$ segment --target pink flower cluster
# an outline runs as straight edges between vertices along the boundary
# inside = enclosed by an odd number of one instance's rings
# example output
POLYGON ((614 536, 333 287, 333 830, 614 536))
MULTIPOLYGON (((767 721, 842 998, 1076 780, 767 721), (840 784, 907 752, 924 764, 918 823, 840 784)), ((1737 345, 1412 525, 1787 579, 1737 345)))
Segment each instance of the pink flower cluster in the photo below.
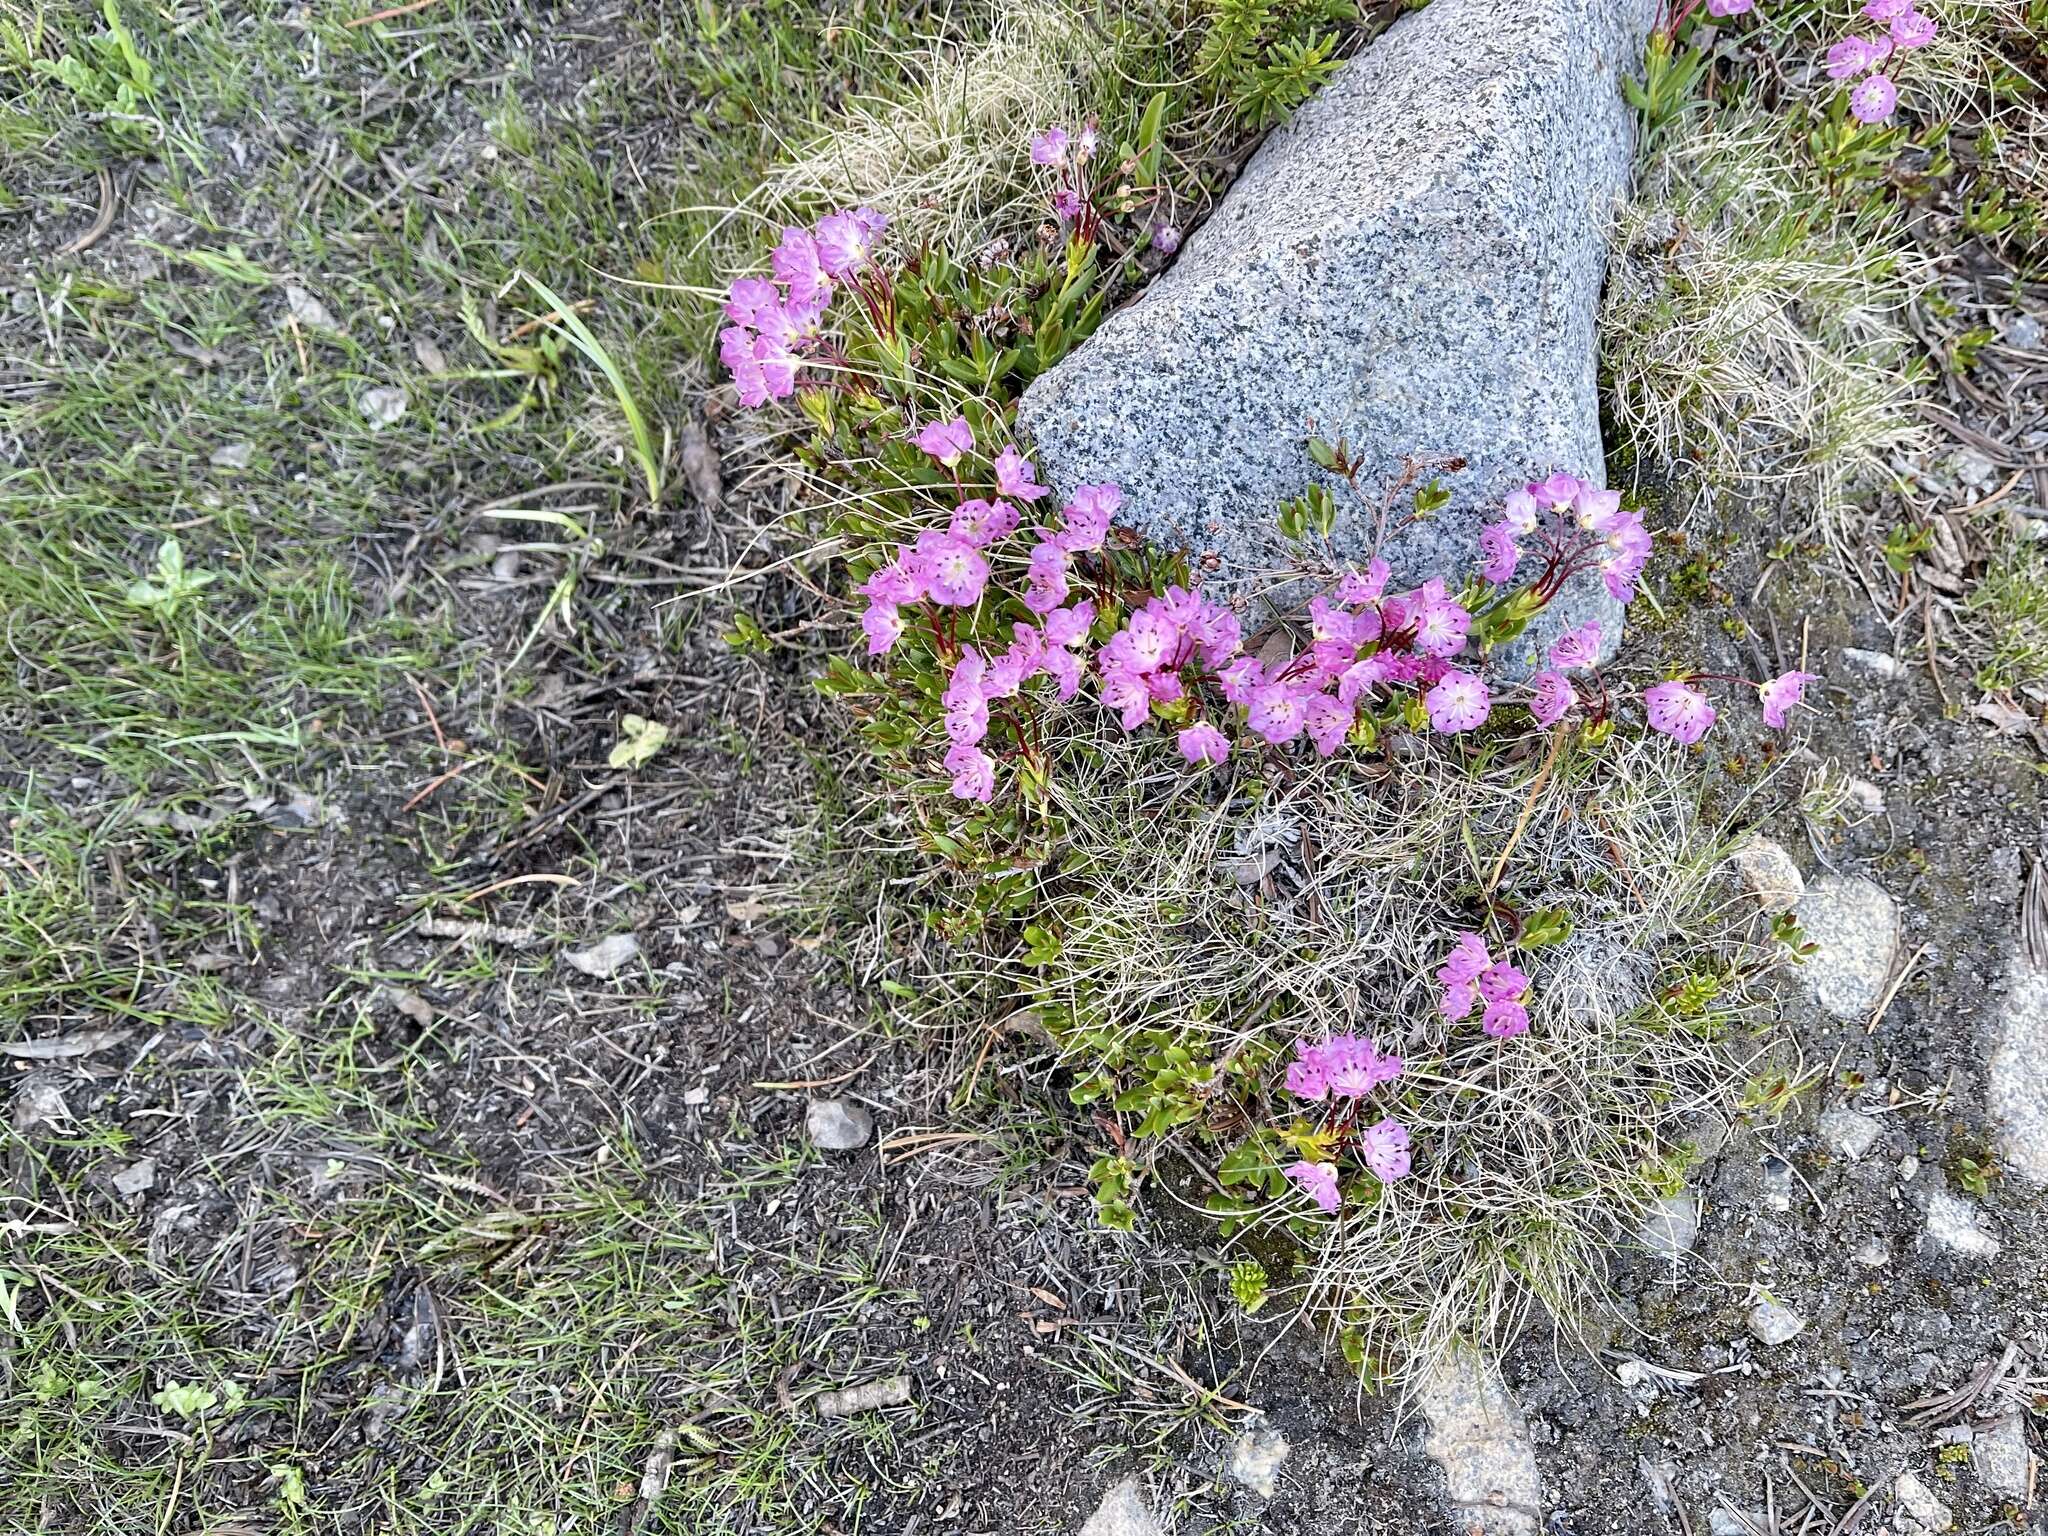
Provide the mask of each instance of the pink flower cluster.
POLYGON ((771 255, 772 279, 748 276, 732 283, 724 310, 732 325, 719 333, 720 359, 732 373, 741 405, 751 408, 793 395, 802 363, 820 348, 823 319, 839 282, 861 287, 865 281, 885 292, 886 284, 872 264, 873 248, 888 222, 886 215, 862 206, 829 214, 810 229, 787 227, 771 255))
POLYGON ((1828 76, 1837 81, 1857 80, 1850 93, 1850 112, 1858 121, 1871 126, 1889 121, 1897 108, 1898 90, 1887 69, 1895 53, 1925 46, 1937 37, 1938 23, 1914 8, 1913 0, 1866 0, 1862 14, 1886 29, 1881 36, 1849 35, 1831 46, 1825 59, 1828 76))
POLYGON ((1494 1039, 1511 1039, 1524 1033, 1530 1028, 1527 1007, 1531 980, 1507 960, 1494 961, 1481 936, 1470 931, 1459 933, 1455 946, 1435 975, 1443 989, 1441 1012, 1450 1023, 1468 1018, 1475 1009, 1483 1007, 1482 1029, 1494 1039))
POLYGON ((1073 227, 1083 239, 1092 239, 1098 219, 1084 170, 1099 146, 1099 131, 1095 119, 1090 119, 1078 132, 1071 135, 1063 128, 1055 126, 1031 138, 1030 153, 1032 164, 1053 174, 1055 183, 1051 198, 1053 210, 1063 223, 1073 227))
MULTIPOLYGON (((1404 1178, 1411 1168, 1410 1136, 1405 1126, 1388 1117, 1361 1129, 1353 1128, 1359 1106, 1355 1102, 1402 1075, 1404 1065, 1400 1057, 1383 1052, 1370 1037, 1346 1034, 1333 1036, 1317 1045, 1297 1040, 1295 1059, 1286 1067, 1286 1088, 1293 1096, 1311 1102, 1354 1100, 1337 1129, 1347 1138, 1355 1136, 1361 1162, 1383 1183, 1404 1178)), ((1335 1165, 1303 1159, 1282 1170, 1326 1214, 1335 1212, 1341 1204, 1335 1165)))

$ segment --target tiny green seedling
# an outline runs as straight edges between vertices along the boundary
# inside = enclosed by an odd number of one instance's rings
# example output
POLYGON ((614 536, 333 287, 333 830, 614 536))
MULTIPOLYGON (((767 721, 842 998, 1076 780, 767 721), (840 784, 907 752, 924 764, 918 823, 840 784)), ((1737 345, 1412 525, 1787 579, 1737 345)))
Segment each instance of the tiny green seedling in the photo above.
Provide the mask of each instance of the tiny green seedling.
POLYGON ((167 538, 159 546, 154 576, 133 582, 126 590, 124 597, 131 605, 149 610, 162 622, 168 623, 185 603, 218 578, 216 573, 187 570, 180 542, 175 538, 167 538))
POLYGON ((628 713, 622 719, 622 737, 612 748, 608 756, 608 765, 615 770, 634 770, 651 761, 662 750, 671 734, 666 725, 651 721, 640 715, 628 713))

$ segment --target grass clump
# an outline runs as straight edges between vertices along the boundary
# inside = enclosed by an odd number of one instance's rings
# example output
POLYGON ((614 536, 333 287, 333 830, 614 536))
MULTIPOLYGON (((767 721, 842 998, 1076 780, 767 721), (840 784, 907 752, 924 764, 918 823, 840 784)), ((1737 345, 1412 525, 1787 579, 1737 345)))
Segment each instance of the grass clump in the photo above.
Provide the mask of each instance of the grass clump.
POLYGON ((1079 1079, 1077 1098, 1113 1103, 1156 1138, 1143 1165, 1167 1170, 1166 1149, 1184 1147, 1219 1180, 1175 1193, 1220 1221, 1236 1248, 1275 1270, 1276 1314, 1311 1312, 1380 1378, 1405 1375, 1463 1339, 1503 1344, 1538 1306, 1568 1325, 1597 1307, 1607 1255, 1630 1238, 1692 1156, 1689 1138, 1708 1116, 1734 1117, 1744 1083, 1767 1054, 1765 993, 1753 983, 1782 951, 1771 932, 1733 921, 1713 872, 1726 853, 1684 762, 1655 744, 1577 739, 1556 750, 1467 761, 1427 749, 1368 779, 1327 766, 1192 795, 1175 766, 1129 743, 1101 743, 1098 772, 1062 790, 1071 847, 1044 925, 1060 961, 1039 971, 1037 1002, 1079 1079), (1291 1099, 1279 1082, 1293 1041, 1365 1033, 1404 1058, 1407 1070, 1360 1118, 1396 1115, 1413 1137, 1412 1170, 1386 1185, 1358 1177, 1334 1220, 1308 1215, 1287 1194, 1281 1167, 1320 1141, 1320 1107, 1291 1099), (1535 980, 1532 1031, 1503 1042, 1441 1016, 1433 974, 1454 928, 1490 932, 1535 980))
POLYGON ((1962 608, 1966 624, 1982 636, 1981 659, 1975 679, 1979 687, 1987 691, 2037 689, 2048 682, 2048 555, 2039 544, 2011 541, 1993 554, 1983 577, 1971 589, 1962 608))

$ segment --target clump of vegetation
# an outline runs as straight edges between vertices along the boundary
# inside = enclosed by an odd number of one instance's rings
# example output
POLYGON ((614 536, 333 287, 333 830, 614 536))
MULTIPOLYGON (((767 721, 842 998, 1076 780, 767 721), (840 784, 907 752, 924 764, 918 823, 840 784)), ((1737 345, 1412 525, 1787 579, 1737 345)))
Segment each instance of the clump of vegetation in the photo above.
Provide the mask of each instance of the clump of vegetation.
POLYGON ((1975 681, 1986 691, 2038 688, 2048 683, 2048 555, 2039 544, 2013 542, 1995 554, 1983 578, 1971 589, 1965 604, 1965 616, 1981 634, 1983 657, 1975 681))
POLYGON ((1250 125, 1263 129, 1278 122, 1310 96, 1339 67, 1343 45, 1361 18, 1352 0, 1213 0, 1195 62, 1197 78, 1207 91, 1250 125))

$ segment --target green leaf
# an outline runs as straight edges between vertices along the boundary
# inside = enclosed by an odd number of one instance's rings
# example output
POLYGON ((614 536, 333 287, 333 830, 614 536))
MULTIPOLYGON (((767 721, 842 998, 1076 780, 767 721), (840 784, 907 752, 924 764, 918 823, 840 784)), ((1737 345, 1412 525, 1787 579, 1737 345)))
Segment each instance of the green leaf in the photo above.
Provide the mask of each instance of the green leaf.
POLYGON ((623 737, 612 747, 607 760, 610 767, 616 770, 637 769, 653 759, 667 742, 670 732, 666 725, 651 721, 637 714, 628 713, 622 719, 623 737))

